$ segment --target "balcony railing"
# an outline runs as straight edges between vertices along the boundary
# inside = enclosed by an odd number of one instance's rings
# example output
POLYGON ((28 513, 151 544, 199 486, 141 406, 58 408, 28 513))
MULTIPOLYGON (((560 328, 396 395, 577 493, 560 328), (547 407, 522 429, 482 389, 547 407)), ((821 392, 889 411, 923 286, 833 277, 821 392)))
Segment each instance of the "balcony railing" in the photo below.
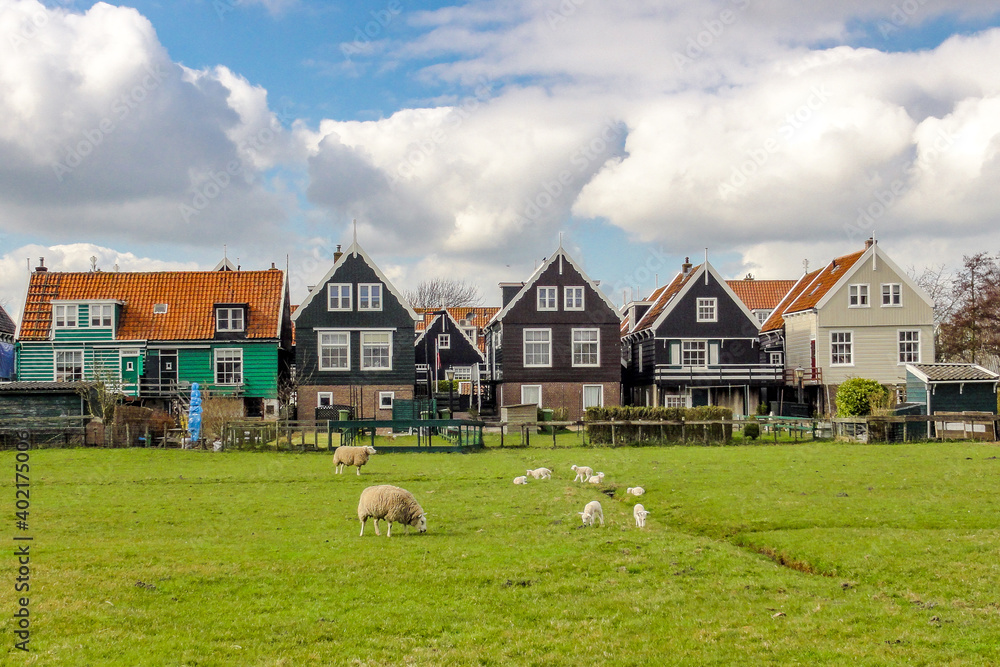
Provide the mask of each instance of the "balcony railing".
MULTIPOLYGON (((183 380, 175 381, 152 380, 141 378, 139 385, 139 396, 147 398, 168 398, 180 395, 190 395, 192 381, 183 380)), ((220 396, 232 396, 237 397, 242 395, 244 387, 242 384, 230 384, 198 383, 202 393, 207 392, 213 395, 220 396)))
MULTIPOLYGON (((803 385, 819 385, 823 384, 822 373, 822 369, 817 367, 815 368, 804 368, 802 378, 803 385)), ((785 369, 783 379, 786 385, 797 385, 796 369, 785 369)))
POLYGON ((783 380, 784 369, 782 365, 760 364, 718 364, 706 366, 659 365, 655 369, 655 378, 657 382, 674 383, 707 383, 711 382, 728 383, 779 383, 783 380))

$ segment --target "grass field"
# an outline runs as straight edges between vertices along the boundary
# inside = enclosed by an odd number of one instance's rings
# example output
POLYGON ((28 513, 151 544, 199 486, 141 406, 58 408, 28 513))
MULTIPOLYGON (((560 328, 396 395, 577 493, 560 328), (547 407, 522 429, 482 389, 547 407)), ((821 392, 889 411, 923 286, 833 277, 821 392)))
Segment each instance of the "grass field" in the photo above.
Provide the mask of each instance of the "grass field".
MULTIPOLYGON (((489 449, 475 454, 382 454, 374 456, 361 474, 332 475, 330 455, 136 450, 37 450, 31 454, 31 653, 16 652, 11 631, 2 650, 8 664, 63 665, 813 665, 967 665, 1000 664, 1000 447, 993 444, 936 444, 881 446, 814 443, 783 446, 489 449), (357 499, 364 486, 390 482, 411 490, 428 513, 429 532, 408 534, 397 524, 393 537, 358 536, 357 499), (646 487, 647 529, 635 529, 625 486, 646 487), (601 499, 607 526, 580 530, 578 512, 591 499, 601 499), (573 462, 607 472, 603 487, 571 483, 573 462), (554 469, 554 479, 513 487, 512 478, 537 465, 554 469)), ((15 605, 13 548, 4 548, 0 603, 9 628, 15 605)), ((7 487, 8 536, 14 536, 14 488, 7 487)), ((0 462, 13 479, 14 453, 2 452, 0 462)))

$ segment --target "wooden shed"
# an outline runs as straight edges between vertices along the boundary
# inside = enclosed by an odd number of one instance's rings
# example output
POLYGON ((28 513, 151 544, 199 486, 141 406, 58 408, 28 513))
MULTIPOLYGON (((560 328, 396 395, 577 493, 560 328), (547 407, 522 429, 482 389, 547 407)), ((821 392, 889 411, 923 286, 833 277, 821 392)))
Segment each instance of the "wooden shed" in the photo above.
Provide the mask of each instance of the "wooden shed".
POLYGON ((934 423, 937 436, 941 438, 972 438, 993 440, 996 436, 992 423, 974 421, 975 416, 997 415, 997 388, 1000 376, 979 365, 956 363, 935 363, 931 364, 906 364, 907 403, 923 403, 926 407, 926 414, 942 416, 942 421, 934 423))

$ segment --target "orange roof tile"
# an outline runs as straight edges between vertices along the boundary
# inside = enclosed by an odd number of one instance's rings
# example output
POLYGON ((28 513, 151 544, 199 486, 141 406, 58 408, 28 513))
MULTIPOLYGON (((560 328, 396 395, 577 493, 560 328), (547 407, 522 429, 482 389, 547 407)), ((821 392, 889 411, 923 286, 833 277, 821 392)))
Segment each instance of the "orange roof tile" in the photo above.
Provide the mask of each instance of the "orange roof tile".
POLYGON ((702 265, 692 267, 687 274, 678 273, 670 283, 656 290, 647 300, 654 302, 635 327, 632 332, 650 328, 664 311, 672 299, 676 296, 695 273, 700 269, 702 265))
POLYGON ((853 265, 864 255, 865 251, 863 250, 858 252, 836 258, 819 272, 819 274, 813 281, 800 295, 797 299, 784 309, 785 314, 799 312, 813 308, 853 265))
POLYGON ((797 282, 794 280, 768 280, 742 279, 740 280, 726 280, 727 284, 750 310, 773 310, 797 282))
MULTIPOLYGON (((501 307, 458 306, 460 307, 449 307, 445 309, 455 321, 468 320, 470 326, 475 326, 480 332, 486 326, 496 313, 500 311, 501 307)), ((433 321, 440 308, 415 308, 415 310, 422 319, 417 321, 415 330, 418 335, 424 331, 433 321)), ((477 345, 485 354, 485 337, 477 336, 477 345)))
POLYGON ((246 337, 250 339, 277 338, 284 291, 283 271, 273 269, 261 271, 188 271, 143 273, 135 272, 96 272, 82 273, 36 272, 31 275, 23 316, 21 340, 47 340, 51 331, 52 300, 84 301, 93 300, 114 300, 124 302, 117 330, 117 340, 210 340, 215 336, 214 303, 249 304, 246 337), (166 314, 153 314, 153 304, 168 304, 166 314))

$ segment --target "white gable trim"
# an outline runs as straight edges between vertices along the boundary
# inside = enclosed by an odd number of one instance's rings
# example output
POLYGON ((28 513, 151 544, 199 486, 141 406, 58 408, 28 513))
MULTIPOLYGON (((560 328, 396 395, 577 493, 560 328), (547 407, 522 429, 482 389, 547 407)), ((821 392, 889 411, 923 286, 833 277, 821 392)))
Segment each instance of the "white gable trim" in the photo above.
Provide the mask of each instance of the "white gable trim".
POLYGON ((868 261, 872 260, 873 256, 884 262, 892 272, 896 274, 897 278, 913 290, 929 307, 933 308, 934 302, 926 292, 920 287, 881 250, 878 244, 874 242, 854 264, 831 288, 817 303, 815 307, 818 310, 826 306, 860 268, 868 261))
MULTIPOLYGON (((810 274, 807 272, 800 277, 786 294, 779 302, 772 313, 779 313, 784 319, 785 315, 785 309, 792 304, 790 302, 787 306, 785 302, 789 300, 795 293, 795 300, 802 295, 808 287, 808 285, 800 292, 796 292, 796 290, 800 284, 810 274)), ((767 333, 780 331, 779 327, 765 331, 761 330, 761 333, 767 333)), ((812 282, 810 280, 810 284, 815 280, 815 276, 812 282)))
POLYGON ((674 296, 650 327, 654 333, 662 324, 667 317, 672 313, 676 306, 691 289, 698 279, 703 277, 707 280, 706 270, 715 278, 732 301, 736 303, 744 314, 754 325, 755 329, 759 332, 761 324, 744 303, 710 263, 706 262, 701 265, 674 296))

